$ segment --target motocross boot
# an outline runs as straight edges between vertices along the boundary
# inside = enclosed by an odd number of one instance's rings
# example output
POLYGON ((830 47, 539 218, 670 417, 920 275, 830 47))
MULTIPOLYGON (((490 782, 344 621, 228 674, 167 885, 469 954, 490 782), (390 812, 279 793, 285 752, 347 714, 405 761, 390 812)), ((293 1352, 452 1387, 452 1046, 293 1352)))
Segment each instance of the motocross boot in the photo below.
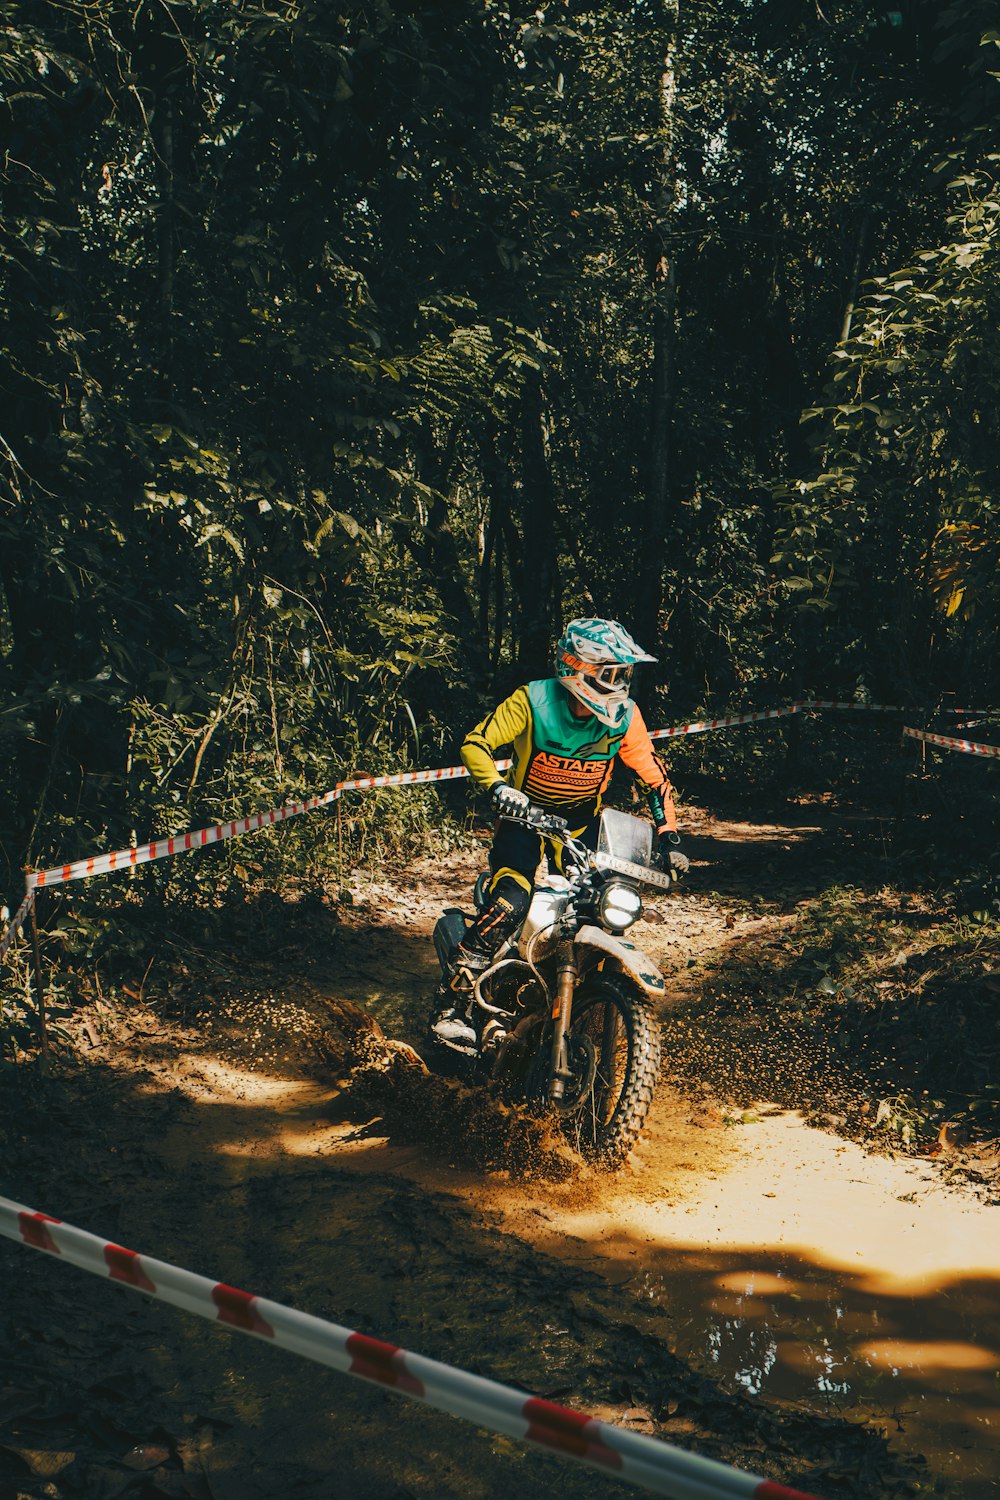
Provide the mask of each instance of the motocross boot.
POLYGON ((450 965, 450 972, 439 992, 439 1011, 430 1028, 434 1037, 453 1046, 475 1049, 478 1039, 470 1018, 472 993, 477 978, 493 961, 495 955, 523 918, 523 903, 497 895, 470 927, 456 950, 450 965))
POLYGON ((431 1026, 431 1034, 440 1041, 466 1049, 475 1050, 478 1038, 470 1018, 472 992, 476 979, 491 963, 491 955, 467 949, 463 943, 456 951, 448 979, 440 986, 438 994, 438 1013, 431 1026))

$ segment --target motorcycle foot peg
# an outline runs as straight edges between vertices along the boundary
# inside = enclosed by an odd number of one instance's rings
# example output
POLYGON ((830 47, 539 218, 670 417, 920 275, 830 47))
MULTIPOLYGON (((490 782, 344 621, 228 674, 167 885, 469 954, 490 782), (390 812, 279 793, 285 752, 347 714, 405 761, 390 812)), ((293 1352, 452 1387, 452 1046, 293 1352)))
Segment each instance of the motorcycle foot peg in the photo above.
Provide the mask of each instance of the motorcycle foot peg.
POLYGON ((480 1045, 482 1053, 498 1046, 505 1040, 508 1034, 505 1026, 492 1016, 486 1023, 482 1031, 480 1045))

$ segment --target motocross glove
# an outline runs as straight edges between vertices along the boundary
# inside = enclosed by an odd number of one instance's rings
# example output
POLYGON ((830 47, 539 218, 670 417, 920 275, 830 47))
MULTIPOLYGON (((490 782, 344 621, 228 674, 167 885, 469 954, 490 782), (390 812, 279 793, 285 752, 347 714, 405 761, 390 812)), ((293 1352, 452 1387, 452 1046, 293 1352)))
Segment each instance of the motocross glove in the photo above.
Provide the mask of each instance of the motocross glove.
POLYGON ((489 791, 498 815, 515 815, 525 812, 530 805, 530 798, 522 791, 501 780, 493 784, 489 791))
POLYGON ((688 872, 690 865, 690 860, 680 849, 678 836, 673 833, 666 833, 659 836, 657 851, 657 861, 663 871, 678 879, 688 872))

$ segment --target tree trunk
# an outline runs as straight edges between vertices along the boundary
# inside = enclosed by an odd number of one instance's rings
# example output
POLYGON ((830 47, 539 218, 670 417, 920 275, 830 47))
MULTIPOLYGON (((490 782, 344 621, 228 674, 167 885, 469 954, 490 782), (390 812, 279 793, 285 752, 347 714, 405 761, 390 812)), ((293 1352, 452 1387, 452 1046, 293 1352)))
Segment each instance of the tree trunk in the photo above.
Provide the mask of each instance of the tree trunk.
POLYGON ((158 202, 156 216, 159 308, 162 341, 159 362, 163 393, 169 399, 173 393, 175 372, 174 339, 176 232, 174 193, 175 150, 173 100, 165 96, 157 105, 151 121, 158 202))
POLYGON ((859 227, 852 268, 852 275, 841 326, 839 342, 844 345, 850 337, 862 267, 870 229, 870 211, 865 209, 859 227))
POLYGON ((676 54, 679 0, 663 0, 661 10, 665 47, 658 83, 658 125, 661 145, 659 178, 654 199, 654 219, 650 257, 653 353, 649 424, 650 452, 644 517, 640 532, 639 584, 634 623, 646 648, 655 649, 663 600, 663 578, 671 500, 671 433, 674 398, 674 362, 677 295, 676 268, 670 241, 671 221, 676 192, 677 171, 675 145, 678 68, 676 54))
POLYGON ((434 493, 429 505, 427 523, 422 535, 415 526, 407 528, 405 539, 413 558, 429 573, 445 609, 456 623, 460 642, 470 668, 474 675, 481 678, 485 673, 487 658, 487 642, 481 637, 477 613, 464 580, 461 552, 451 525, 445 491, 458 434, 453 430, 444 454, 436 454, 425 446, 414 449, 417 473, 434 493))
POLYGON ((479 466, 487 496, 487 513, 478 577, 479 634, 484 650, 490 655, 491 673, 495 671, 501 649, 503 633, 503 552, 505 531, 510 523, 512 503, 512 478, 499 423, 485 418, 479 433, 479 466))
POLYGON ((522 566, 520 576, 521 633, 517 653, 518 666, 525 677, 536 677, 546 672, 550 659, 553 633, 552 602, 557 571, 556 550, 556 511, 548 459, 543 392, 540 372, 528 370, 522 395, 521 424, 522 446, 522 566))

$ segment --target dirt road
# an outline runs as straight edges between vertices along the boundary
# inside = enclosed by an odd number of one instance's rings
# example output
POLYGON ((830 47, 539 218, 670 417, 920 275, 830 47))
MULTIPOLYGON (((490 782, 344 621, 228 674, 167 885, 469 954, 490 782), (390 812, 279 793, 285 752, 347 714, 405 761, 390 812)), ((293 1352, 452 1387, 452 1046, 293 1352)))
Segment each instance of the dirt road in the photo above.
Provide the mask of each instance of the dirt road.
MULTIPOLYGON (((106 996, 69 1022, 83 1056, 44 1087, 26 1075, 11 1083, 17 1126, 3 1192, 111 1239, 456 1364, 827 1496, 931 1492, 972 1497, 992 1493, 1000 1471, 992 1403, 1000 1338, 995 1311, 1000 1239, 995 1210, 924 1161, 876 1155, 763 1100, 723 1096, 700 1079, 688 1021, 722 956, 781 936, 842 856, 842 831, 813 812, 794 825, 696 820, 697 871, 687 893, 653 905, 635 935, 669 976, 664 1028, 669 1060, 647 1132, 625 1171, 606 1179, 583 1169, 569 1184, 530 1180, 473 1166, 463 1137, 385 1116, 317 1068, 316 1041, 329 1023, 329 1001, 359 1004, 402 1041, 419 1042, 435 968, 429 932, 442 905, 464 903, 476 863, 467 855, 422 864, 394 882, 361 871, 352 881, 353 905, 311 916, 308 940, 234 964, 191 948, 186 968, 144 1000, 106 996)), ((5 1358, 0 1366, 0 1497, 41 1496, 352 1497, 608 1496, 626 1489, 377 1390, 321 1371, 8 1245, 0 1245, 5 1358)))

